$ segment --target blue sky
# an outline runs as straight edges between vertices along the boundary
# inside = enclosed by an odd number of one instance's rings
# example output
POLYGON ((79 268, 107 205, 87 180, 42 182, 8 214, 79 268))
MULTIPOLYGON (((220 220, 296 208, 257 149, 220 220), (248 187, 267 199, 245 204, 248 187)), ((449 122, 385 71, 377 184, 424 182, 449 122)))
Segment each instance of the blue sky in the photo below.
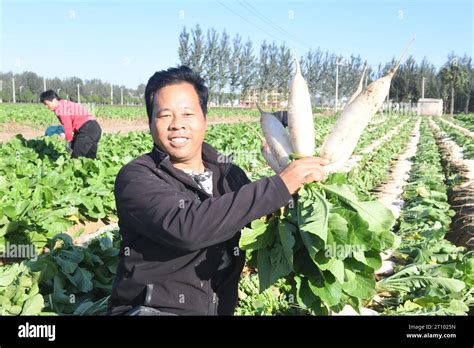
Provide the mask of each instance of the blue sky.
POLYGON ((360 55, 374 67, 399 55, 412 37, 417 37, 409 52, 419 61, 425 56, 438 67, 446 61, 448 52, 473 56, 474 9, 472 0, 320 0, 272 1, 255 0, 105 1, 20 1, 0 0, 1 30, 0 70, 18 72, 28 70, 47 77, 60 77, 77 76, 84 79, 97 78, 134 88, 140 83, 145 83, 154 71, 178 64, 178 36, 184 26, 190 28, 199 23, 204 30, 212 26, 219 32, 226 30, 232 38, 237 32, 245 39, 250 36, 256 51, 263 40, 285 42, 301 55, 311 47, 319 47, 347 57, 352 54, 360 55), (261 17, 255 16, 255 8, 261 17))

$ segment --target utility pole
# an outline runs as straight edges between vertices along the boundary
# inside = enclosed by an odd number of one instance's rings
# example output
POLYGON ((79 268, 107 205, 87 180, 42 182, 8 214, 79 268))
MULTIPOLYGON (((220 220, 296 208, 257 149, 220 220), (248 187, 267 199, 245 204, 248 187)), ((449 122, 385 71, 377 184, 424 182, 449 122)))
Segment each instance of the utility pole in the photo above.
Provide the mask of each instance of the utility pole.
POLYGON ((424 99, 425 89, 425 77, 422 77, 422 94, 421 98, 424 99))
POLYGON ((335 96, 335 112, 337 112, 338 108, 338 89, 339 77, 338 70, 339 66, 342 66, 346 64, 343 62, 339 62, 339 58, 337 56, 336 61, 336 79, 335 96))
POLYGON ((77 91, 78 103, 80 103, 80 86, 81 85, 77 84, 77 91))
POLYGON ((123 88, 120 88, 121 94, 121 104, 123 107, 123 88))
POLYGON ((338 72, 339 62, 339 58, 336 58, 336 78, 335 95, 335 111, 337 114, 338 104, 338 72))
POLYGON ((113 105, 113 87, 112 82, 110 86, 111 86, 111 93, 110 91, 111 98, 110 105, 113 105))
POLYGON ((25 86, 20 86, 19 89, 19 100, 21 103, 21 94, 22 90, 24 87, 25 86))
POLYGON ((13 99, 13 103, 16 103, 15 86, 15 80, 16 79, 12 78, 12 83, 13 99))

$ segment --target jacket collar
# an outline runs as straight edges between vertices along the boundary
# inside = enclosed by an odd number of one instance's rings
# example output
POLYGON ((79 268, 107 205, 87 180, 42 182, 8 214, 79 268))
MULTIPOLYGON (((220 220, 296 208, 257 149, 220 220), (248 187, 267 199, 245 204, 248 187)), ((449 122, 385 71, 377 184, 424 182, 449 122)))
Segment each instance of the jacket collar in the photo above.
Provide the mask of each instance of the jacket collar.
MULTIPOLYGON (((210 145, 204 142, 202 145, 202 155, 203 161, 207 167, 213 172, 214 192, 216 192, 216 183, 224 178, 230 170, 232 163, 232 157, 221 154, 210 145)), ((209 195, 201 190, 190 176, 174 167, 171 163, 169 155, 154 144, 152 151, 150 154, 157 168, 163 169, 180 181, 201 191, 206 195, 209 195)))
MULTIPOLYGON (((202 156, 204 163, 216 165, 221 167, 225 167, 229 166, 232 162, 232 157, 221 154, 210 145, 204 142, 202 145, 202 156)), ((169 162, 169 155, 154 144, 151 154, 154 161, 157 166, 163 165, 163 161, 169 162)))

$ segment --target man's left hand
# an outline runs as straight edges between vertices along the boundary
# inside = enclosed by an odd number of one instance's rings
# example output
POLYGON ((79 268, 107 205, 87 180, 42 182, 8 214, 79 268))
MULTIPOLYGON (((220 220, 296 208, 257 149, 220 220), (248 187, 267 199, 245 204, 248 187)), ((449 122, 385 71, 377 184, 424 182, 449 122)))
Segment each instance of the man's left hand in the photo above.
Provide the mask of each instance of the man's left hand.
POLYGON ((71 146, 71 142, 67 142, 66 145, 66 150, 69 154, 72 153, 73 150, 71 146))

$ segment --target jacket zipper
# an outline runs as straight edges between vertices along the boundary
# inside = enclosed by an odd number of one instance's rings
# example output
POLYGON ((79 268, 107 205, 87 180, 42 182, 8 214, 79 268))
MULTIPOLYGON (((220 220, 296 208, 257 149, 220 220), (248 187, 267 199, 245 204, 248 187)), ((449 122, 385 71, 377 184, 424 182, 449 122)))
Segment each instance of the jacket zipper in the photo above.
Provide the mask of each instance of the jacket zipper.
POLYGON ((212 293, 210 306, 209 315, 217 315, 217 311, 218 301, 217 294, 213 291, 211 289, 212 293))
MULTIPOLYGON (((193 190, 194 196, 199 200, 201 200, 197 192, 196 191, 203 193, 207 196, 211 197, 210 195, 199 187, 197 185, 193 180, 187 180, 183 182, 180 178, 175 176, 172 172, 168 172, 167 168, 165 167, 166 174, 171 176, 175 179, 179 181, 186 186, 190 186, 193 190)), ((209 284, 210 290, 212 294, 210 300, 209 311, 209 315, 218 315, 218 299, 217 295, 214 291, 209 284)), ((226 178, 230 171, 232 164, 228 163, 224 169, 222 175, 223 179, 226 178)), ((231 188, 228 182, 225 179, 224 181, 226 187, 225 191, 231 191, 231 188)), ((229 279, 227 281, 223 283, 228 283, 229 279)))

